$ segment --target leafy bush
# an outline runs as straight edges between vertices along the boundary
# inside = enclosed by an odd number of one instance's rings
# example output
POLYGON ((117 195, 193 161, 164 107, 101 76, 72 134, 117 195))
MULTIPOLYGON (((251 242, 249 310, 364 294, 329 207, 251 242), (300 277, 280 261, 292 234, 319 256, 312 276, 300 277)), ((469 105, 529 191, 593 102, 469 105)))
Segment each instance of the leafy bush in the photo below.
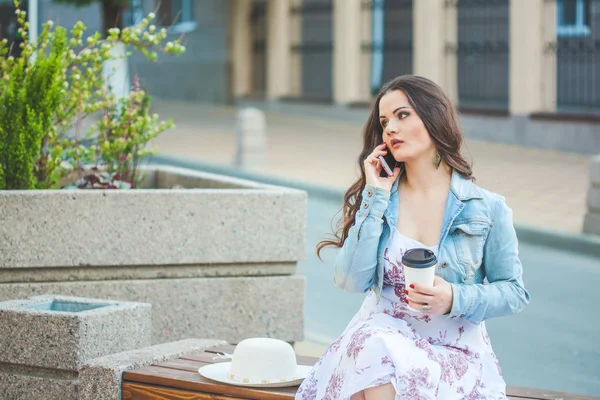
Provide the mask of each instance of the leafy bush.
POLYGON ((104 40, 99 31, 84 39, 85 25, 78 21, 70 31, 61 27, 55 28, 52 21, 46 22, 36 44, 29 40, 26 13, 19 8, 19 1, 15 1, 20 36, 24 39, 19 57, 8 56, 9 46, 7 39, 0 41, 0 189, 31 189, 56 188, 61 177, 66 171, 65 162, 79 167, 82 163, 93 162, 110 174, 127 179, 135 186, 136 172, 140 157, 146 154, 145 144, 159 133, 172 126, 171 122, 159 123, 157 115, 149 116, 150 97, 138 85, 125 99, 116 99, 103 81, 103 63, 114 58, 111 51, 119 42, 141 53, 150 61, 156 60, 159 52, 178 55, 186 50, 178 41, 169 42, 162 46, 167 34, 165 29, 158 30, 151 22, 155 17, 152 13, 138 25, 122 29, 112 28, 104 40), (87 148, 66 135, 76 122, 101 111, 104 115, 91 133, 96 146, 87 148))
POLYGON ((92 143, 88 148, 82 145, 69 149, 67 153, 73 166, 81 171, 85 171, 84 166, 94 165, 91 173, 87 173, 76 182, 75 186, 79 188, 128 188, 138 186, 141 178, 138 174, 138 166, 142 158, 156 152, 146 149, 148 143, 166 129, 173 127, 172 121, 158 122, 158 114, 150 115, 150 96, 140 88, 139 80, 136 76, 130 95, 120 100, 114 100, 105 108, 103 116, 97 125, 92 128, 87 135, 92 138, 92 143))

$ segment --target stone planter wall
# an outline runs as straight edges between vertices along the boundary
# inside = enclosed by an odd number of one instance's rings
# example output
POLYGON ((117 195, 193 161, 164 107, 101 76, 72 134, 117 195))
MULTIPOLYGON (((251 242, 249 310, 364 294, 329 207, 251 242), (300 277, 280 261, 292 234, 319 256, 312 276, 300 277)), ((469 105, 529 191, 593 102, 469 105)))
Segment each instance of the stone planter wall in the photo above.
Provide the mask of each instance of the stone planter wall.
POLYGON ((152 303, 153 344, 193 337, 218 338, 235 342, 249 336, 269 336, 292 342, 303 339, 304 278, 295 274, 297 262, 305 253, 306 192, 189 170, 159 166, 146 169, 148 186, 155 188, 117 191, 69 190, 45 191, 5 191, 0 193, 0 301, 29 297, 33 294, 57 294, 152 303))

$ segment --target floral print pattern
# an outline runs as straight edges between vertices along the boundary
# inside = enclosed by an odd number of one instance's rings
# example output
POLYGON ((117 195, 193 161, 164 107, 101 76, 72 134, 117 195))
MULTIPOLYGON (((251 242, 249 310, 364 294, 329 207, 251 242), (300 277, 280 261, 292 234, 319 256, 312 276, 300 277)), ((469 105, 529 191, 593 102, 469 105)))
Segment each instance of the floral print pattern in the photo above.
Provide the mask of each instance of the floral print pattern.
POLYGON ((325 397, 324 395, 323 400, 338 400, 342 386, 344 382, 344 376, 343 371, 334 371, 329 380, 328 385, 325 392, 325 397))
POLYGON ((367 324, 364 324, 363 326, 354 332, 351 336, 350 342, 347 347, 347 351, 346 352, 348 357, 352 356, 355 360, 358 355, 363 349, 366 341, 372 334, 367 328, 367 324))
POLYGON ((423 393, 423 389, 428 389, 430 390, 434 388, 433 383, 430 382, 430 374, 428 368, 419 369, 418 367, 410 370, 405 374, 400 375, 397 380, 398 382, 403 384, 403 389, 402 393, 399 393, 402 399, 419 400, 426 400, 429 398, 423 393))
POLYGON ((366 298, 361 308, 338 338, 326 351, 297 391, 296 400, 349 400, 352 395, 368 388, 391 383, 397 392, 396 399, 427 400, 438 398, 451 400, 505 399, 505 384, 497 357, 494 353, 484 323, 476 325, 462 318, 449 319, 445 316, 431 316, 410 310, 406 304, 404 273, 401 261, 402 255, 406 250, 423 245, 396 232, 384 253, 385 268, 383 292, 379 303, 372 291, 366 298))

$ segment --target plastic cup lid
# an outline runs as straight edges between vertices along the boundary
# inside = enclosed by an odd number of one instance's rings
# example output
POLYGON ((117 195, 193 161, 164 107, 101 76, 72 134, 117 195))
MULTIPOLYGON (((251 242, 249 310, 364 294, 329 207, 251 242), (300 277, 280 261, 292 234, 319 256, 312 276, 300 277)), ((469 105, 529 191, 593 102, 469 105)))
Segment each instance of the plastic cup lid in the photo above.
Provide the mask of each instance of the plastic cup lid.
POLYGON ((434 253, 430 250, 425 248, 415 248, 409 250, 403 255, 402 260, 402 264, 405 266, 415 268, 427 268, 432 266, 437 263, 437 258, 434 253))

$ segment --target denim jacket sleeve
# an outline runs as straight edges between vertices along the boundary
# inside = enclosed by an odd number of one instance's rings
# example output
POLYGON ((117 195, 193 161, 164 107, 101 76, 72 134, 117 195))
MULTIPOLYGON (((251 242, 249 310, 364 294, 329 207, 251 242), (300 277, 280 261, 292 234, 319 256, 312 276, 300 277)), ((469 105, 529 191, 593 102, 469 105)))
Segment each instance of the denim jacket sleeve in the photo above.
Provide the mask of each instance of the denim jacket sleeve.
POLYGON ((383 216, 389 202, 390 191, 370 185, 366 185, 362 192, 362 201, 355 217, 355 223, 350 229, 341 249, 338 253, 335 262, 335 272, 334 283, 340 288, 350 292, 365 292, 373 285, 377 271, 378 246, 383 227, 383 216))
POLYGON ((454 300, 449 317, 463 317, 476 324, 490 318, 518 313, 528 304, 530 297, 524 286, 522 275, 522 266, 518 254, 518 242, 512 219, 512 211, 506 204, 503 198, 497 202, 491 229, 485 243, 483 251, 483 264, 489 284, 452 284, 454 300))

